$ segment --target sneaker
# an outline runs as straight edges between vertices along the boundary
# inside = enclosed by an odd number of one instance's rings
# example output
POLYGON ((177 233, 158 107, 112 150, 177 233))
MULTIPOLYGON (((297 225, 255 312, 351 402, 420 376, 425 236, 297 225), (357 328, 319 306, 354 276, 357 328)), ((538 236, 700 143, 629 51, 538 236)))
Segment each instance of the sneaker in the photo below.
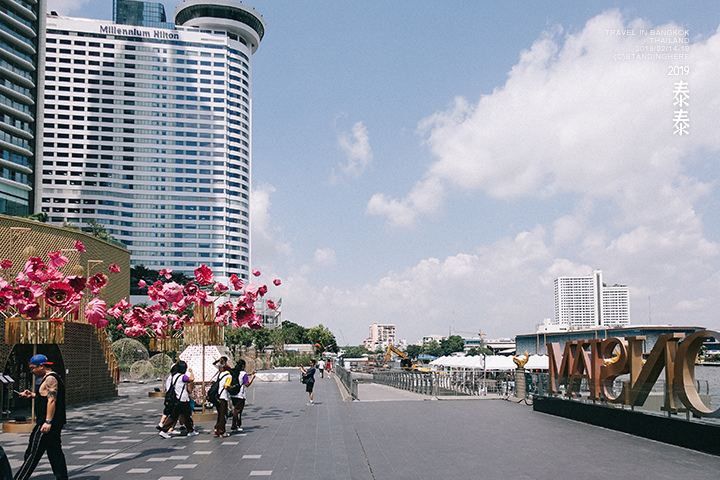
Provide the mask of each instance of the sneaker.
POLYGON ((176 435, 175 436, 183 434, 182 433, 182 432, 178 430, 173 430, 169 432, 171 436, 172 435, 176 435))
POLYGON ((160 431, 162 428, 162 424, 159 424, 155 426, 156 430, 160 431))
POLYGON ((314 405, 314 402, 309 402, 305 405, 310 406, 314 405))
POLYGON ((171 438, 171 435, 168 433, 161 431, 160 430, 159 435, 163 438, 167 439, 171 438))
POLYGON ((198 435, 200 434, 196 431, 192 431, 187 434, 188 437, 193 437, 198 435))

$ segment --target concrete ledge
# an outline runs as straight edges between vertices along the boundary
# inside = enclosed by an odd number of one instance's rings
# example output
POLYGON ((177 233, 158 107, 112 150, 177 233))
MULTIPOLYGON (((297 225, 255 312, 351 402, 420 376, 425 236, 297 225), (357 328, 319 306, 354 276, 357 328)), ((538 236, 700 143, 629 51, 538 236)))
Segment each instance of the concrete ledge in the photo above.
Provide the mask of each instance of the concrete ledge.
POLYGON ((34 422, 20 423, 13 421, 7 421, 2 423, 2 433, 30 433, 33 429, 35 425, 34 422))
POLYGON ((265 372, 257 372, 256 376, 254 381, 267 382, 286 382, 290 381, 290 376, 289 372, 271 372, 273 373, 265 372))
POLYGON ((589 404, 552 397, 535 397, 533 404, 533 410, 574 420, 634 435, 715 455, 720 455, 720 443, 715 440, 720 437, 720 426, 648 414, 637 411, 627 410, 599 405, 589 404))

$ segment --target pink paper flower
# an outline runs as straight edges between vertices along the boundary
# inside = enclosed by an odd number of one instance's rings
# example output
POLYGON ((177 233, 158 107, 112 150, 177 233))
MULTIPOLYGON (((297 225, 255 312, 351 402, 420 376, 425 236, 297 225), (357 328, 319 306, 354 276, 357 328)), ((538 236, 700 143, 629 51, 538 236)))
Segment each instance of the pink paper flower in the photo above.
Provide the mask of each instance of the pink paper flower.
POLYGON ((111 264, 109 267, 109 270, 114 273, 120 273, 121 270, 120 270, 119 266, 115 264, 111 264))
POLYGON ((48 265, 50 268, 57 269, 62 267, 68 262, 68 258, 62 255, 62 251, 57 251, 53 252, 48 253, 49 260, 48 265))
POLYGON ((77 293, 79 293, 86 288, 87 284, 87 280, 85 277, 77 276, 68 276, 65 280, 74 290, 77 293))
POLYGON ((172 278, 172 274, 173 270, 171 269, 163 269, 159 271, 159 274, 169 280, 170 279, 172 278))
POLYGON ((193 297, 197 294, 198 290, 198 289, 197 285, 193 282, 191 281, 185 285, 184 289, 185 295, 192 297, 193 297))
POLYGON ((76 297, 79 299, 74 289, 66 282, 51 282, 45 290, 45 299, 49 306, 59 309, 67 309, 74 302, 76 297))
POLYGON ((261 275, 261 272, 258 270, 252 270, 252 274, 257 277, 261 275))
POLYGON ((200 285, 205 286, 212 284, 214 280, 214 274, 207 266, 203 264, 195 270, 195 276, 197 280, 200 285))
POLYGON ((248 325, 251 329, 255 330, 262 329, 262 321, 261 317, 257 315, 253 315, 251 319, 248 323, 248 325))
POLYGON ((267 304, 268 308, 273 309, 271 310, 276 310, 277 306, 272 300, 267 300, 267 304))
POLYGON ((213 290, 218 293, 221 293, 225 291, 229 290, 229 287, 219 282, 215 282, 215 283, 213 286, 213 290))
POLYGON ((258 288, 258 295, 262 297, 267 293, 268 289, 267 285, 262 285, 262 286, 258 288))
POLYGON ((161 293, 162 297, 168 302, 171 303, 176 302, 182 299, 184 295, 183 287, 175 282, 169 282, 165 284, 161 293))
POLYGON ((146 287, 147 286, 146 282, 142 279, 141 278, 138 282, 138 285, 139 289, 142 289, 146 287))
POLYGON ((244 284, 243 280, 236 275, 237 274, 232 274, 230 277, 230 282, 235 290, 236 291, 242 290, 244 284))
POLYGON ((99 298, 95 298, 88 303, 85 310, 85 315, 88 323, 95 325, 99 328, 105 327, 109 322, 105 319, 106 315, 106 309, 107 305, 106 302, 99 298))
POLYGON ((120 319, 122 316, 124 311, 132 307, 130 303, 124 298, 114 306, 107 310, 107 315, 108 314, 117 319, 120 319))
POLYGON ((107 285, 108 279, 106 275, 102 273, 97 273, 91 277, 88 281, 87 287, 90 289, 93 294, 97 294, 100 290, 102 288, 107 285))
POLYGON ((79 241, 75 241, 74 245, 77 251, 82 252, 86 252, 86 250, 83 244, 79 241))
POLYGON ((275 278, 273 281, 273 284, 276 286, 280 286, 282 282, 281 281, 279 278, 275 278))
POLYGON ((41 283, 45 283, 51 280, 52 277, 47 266, 39 257, 31 257, 26 262, 24 272, 28 279, 34 282, 41 283))
POLYGON ((4 269, 11 268, 12 266, 12 262, 8 259, 2 259, 4 260, 0 261, 0 268, 4 269))
POLYGON ((38 317, 41 313, 40 305, 34 302, 29 304, 24 305, 19 309, 20 313, 34 319, 38 317))

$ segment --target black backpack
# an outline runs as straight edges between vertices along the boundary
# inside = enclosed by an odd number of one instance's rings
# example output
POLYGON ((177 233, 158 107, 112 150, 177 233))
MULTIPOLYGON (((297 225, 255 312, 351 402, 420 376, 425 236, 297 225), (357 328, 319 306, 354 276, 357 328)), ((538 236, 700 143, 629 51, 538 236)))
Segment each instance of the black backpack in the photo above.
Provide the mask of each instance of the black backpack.
POLYGON ((241 386, 239 379, 239 372, 240 371, 231 373, 231 384, 227 389, 228 393, 231 395, 236 395, 240 392, 241 386))
POLYGON ((217 407, 219 404, 219 380, 216 379, 212 384, 209 389, 206 395, 206 402, 211 404, 217 407))
POLYGON ((167 391, 165 396, 164 405, 170 408, 174 408, 180 404, 180 402, 176 395, 175 390, 175 385, 177 381, 182 375, 178 375, 174 382, 173 382, 171 386, 167 391))

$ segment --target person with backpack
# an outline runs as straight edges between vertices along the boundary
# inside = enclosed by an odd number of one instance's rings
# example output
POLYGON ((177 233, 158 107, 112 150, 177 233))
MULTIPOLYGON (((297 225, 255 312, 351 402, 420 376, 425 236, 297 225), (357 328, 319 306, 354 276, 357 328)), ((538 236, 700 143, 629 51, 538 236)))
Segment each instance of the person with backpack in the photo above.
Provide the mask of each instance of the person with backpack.
POLYGON ((232 371, 232 382, 228 390, 230 394, 233 405, 233 409, 231 429, 231 433, 242 431, 242 421, 241 417, 246 401, 246 388, 251 385, 255 378, 255 372, 249 377, 245 370, 246 366, 246 361, 241 359, 232 371))
POLYGON ((29 362, 31 373, 36 377, 42 380, 34 393, 27 389, 19 394, 24 398, 35 398, 35 425, 29 437, 29 444, 24 455, 24 462, 15 475, 14 480, 27 480, 30 476, 46 451, 54 476, 58 479, 68 479, 68 474, 66 460, 61 445, 61 431, 66 422, 65 386, 59 374, 52 371, 52 364, 43 353, 32 356, 29 362))
POLYGON ((231 436, 226 431, 226 422, 228 414, 229 406, 231 399, 228 389, 230 387, 232 380, 231 370, 227 363, 218 364, 219 371, 218 376, 216 381, 218 386, 217 397, 217 419, 214 430, 213 435, 222 438, 231 436))
POLYGON ((188 384, 193 380, 186 374, 187 370, 187 363, 181 360, 176 363, 176 373, 171 376, 169 382, 171 383, 166 396, 166 406, 170 407, 171 413, 165 420, 159 434, 163 438, 171 438, 169 431, 173 429, 180 416, 183 415, 187 432, 187 436, 191 437, 199 434, 194 429, 188 384))

